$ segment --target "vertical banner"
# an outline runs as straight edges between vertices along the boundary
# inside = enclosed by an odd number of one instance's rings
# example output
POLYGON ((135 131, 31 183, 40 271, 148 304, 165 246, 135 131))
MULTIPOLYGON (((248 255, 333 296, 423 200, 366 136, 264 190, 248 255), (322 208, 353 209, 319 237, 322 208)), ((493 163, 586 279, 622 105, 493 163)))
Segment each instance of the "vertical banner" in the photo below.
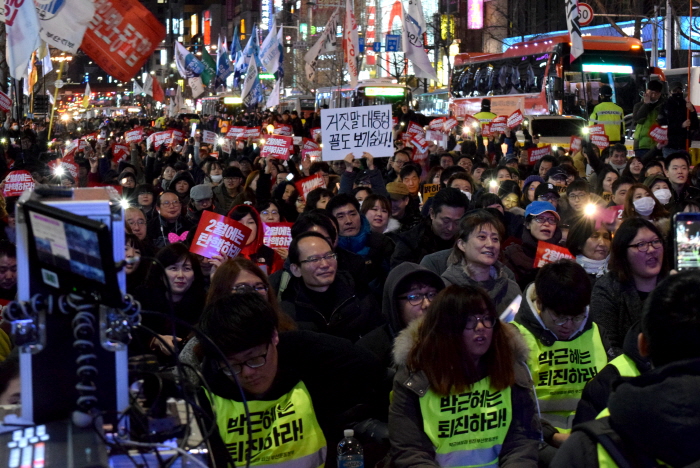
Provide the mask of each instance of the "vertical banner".
POLYGON ((579 17, 578 0, 565 0, 565 11, 568 31, 569 31, 571 43, 571 50, 570 62, 572 62, 584 52, 582 36, 579 21, 579 17))

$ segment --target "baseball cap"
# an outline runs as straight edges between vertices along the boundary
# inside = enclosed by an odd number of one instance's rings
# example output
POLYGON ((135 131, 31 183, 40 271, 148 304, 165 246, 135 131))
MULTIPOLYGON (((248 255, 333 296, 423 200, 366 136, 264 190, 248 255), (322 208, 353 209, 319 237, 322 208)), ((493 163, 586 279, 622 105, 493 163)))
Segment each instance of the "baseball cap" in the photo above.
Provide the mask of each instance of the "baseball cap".
POLYGON ((546 212, 550 212, 556 216, 557 220, 560 220, 560 217, 553 205, 551 203, 543 201, 532 201, 527 207, 525 212, 525 216, 537 216, 541 214, 546 212))
POLYGON ((401 200, 405 197, 411 195, 408 188, 405 183, 399 182, 391 182, 386 185, 386 189, 390 197, 394 200, 401 200))
POLYGON ((213 193, 211 185, 207 184, 201 184, 195 186, 191 188, 190 193, 190 198, 195 201, 198 201, 213 198, 213 193))
POLYGON ((660 92, 662 91, 663 87, 662 83, 660 81, 656 80, 651 80, 647 85, 647 89, 651 91, 660 92))
POLYGON ((554 167, 553 167, 547 171, 545 179, 549 179, 551 177, 558 177, 564 179, 565 181, 568 175, 564 167, 560 166, 556 166, 554 167))
MULTIPOLYGON (((557 198, 561 198, 557 187, 550 183, 545 183, 538 186, 535 191, 535 200, 540 196, 550 193, 555 194, 557 198)), ((547 203, 549 202, 544 202, 547 203)))

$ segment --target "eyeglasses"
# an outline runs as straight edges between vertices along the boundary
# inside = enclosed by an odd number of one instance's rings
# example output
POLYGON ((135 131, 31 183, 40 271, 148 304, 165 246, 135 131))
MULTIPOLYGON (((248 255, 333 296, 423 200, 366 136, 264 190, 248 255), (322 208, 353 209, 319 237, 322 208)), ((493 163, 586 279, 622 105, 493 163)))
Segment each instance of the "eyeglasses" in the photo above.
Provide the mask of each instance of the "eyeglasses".
POLYGON ((127 223, 130 226, 138 225, 141 226, 146 225, 146 221, 142 219, 138 219, 140 220, 128 220, 127 223))
POLYGON ((587 197, 589 195, 587 194, 573 194, 573 193, 569 195, 568 198, 572 200, 581 200, 587 197))
POLYGON ((278 211, 274 210, 271 211, 265 210, 260 213, 263 215, 278 215, 279 213, 278 211))
POLYGON ((244 365, 252 369, 256 369, 261 367, 266 364, 266 357, 269 351, 269 343, 265 354, 251 358, 242 363, 238 364, 229 364, 229 366, 221 366, 219 370, 229 377, 232 377, 231 371, 232 369, 235 375, 239 375, 242 371, 244 365))
POLYGON ((224 177, 223 179, 224 181, 228 181, 241 180, 241 178, 239 177, 224 177))
POLYGON ((558 199, 559 197, 555 195, 542 195, 538 197, 538 201, 546 201, 550 202, 558 199))
POLYGON ((164 201, 159 204, 164 207, 176 206, 180 206, 182 202, 178 201, 164 201))
POLYGON ((496 320, 496 318, 490 315, 479 316, 475 315, 469 315, 466 320, 465 329, 471 330, 476 328, 480 321, 485 328, 490 329, 494 327, 496 320))
POLYGON ((658 238, 651 241, 637 243, 628 245, 628 248, 635 248, 641 252, 646 252, 649 250, 649 246, 653 246, 655 250, 662 247, 662 241, 658 238))
POLYGON ((254 285, 244 284, 237 284, 232 287, 232 293, 241 294, 253 292, 257 292, 259 293, 268 291, 268 286, 263 283, 258 283, 254 285))
POLYGON ((337 258, 337 254, 333 253, 329 253, 325 255, 320 257, 312 257, 305 260, 301 260, 300 263, 305 264, 310 264, 315 265, 322 261, 323 260, 325 260, 329 262, 336 259, 337 258))
POLYGON ((436 296, 438 292, 430 292, 422 294, 423 293, 413 294, 397 297, 401 300, 406 300, 412 305, 420 305, 426 298, 430 303, 436 296))
POLYGON ((549 224, 551 225, 555 225, 557 224, 557 220, 556 218, 548 217, 538 216, 533 218, 533 220, 537 223, 541 225, 549 224))
POLYGON ((557 326, 564 326, 567 322, 571 321, 573 325, 578 325, 584 321, 586 317, 586 313, 571 317, 573 316, 560 317, 548 310, 549 314, 557 326))

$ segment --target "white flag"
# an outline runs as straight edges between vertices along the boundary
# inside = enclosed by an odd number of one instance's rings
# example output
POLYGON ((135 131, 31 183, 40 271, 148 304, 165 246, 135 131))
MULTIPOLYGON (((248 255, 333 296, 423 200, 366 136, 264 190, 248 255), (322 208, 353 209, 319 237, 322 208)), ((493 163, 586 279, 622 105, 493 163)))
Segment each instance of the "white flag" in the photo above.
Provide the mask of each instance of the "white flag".
POLYGON ((19 80, 26 75, 32 53, 39 47, 41 41, 38 33, 40 26, 36 10, 34 6, 34 2, 26 1, 22 2, 19 7, 14 7, 15 3, 5 1, 6 33, 6 57, 11 77, 19 80))
POLYGON ((335 33, 339 11, 337 8, 327 22, 324 30, 317 41, 304 56, 306 77, 310 81, 314 81, 317 60, 323 46, 324 51, 329 52, 328 48, 335 40, 335 33))
POLYGON ((204 87, 202 81, 200 77, 194 77, 188 79, 188 84, 192 91, 192 95, 195 99, 204 93, 204 87))
POLYGON ((266 103, 266 108, 271 108, 275 106, 279 105, 280 99, 279 101, 280 91, 280 85, 281 79, 276 80, 276 81, 272 91, 270 94, 266 103))
POLYGON ((250 93, 254 91, 255 80, 258 78, 258 70, 256 65, 255 60, 251 60, 244 80, 242 89, 241 93, 241 97, 244 103, 246 102, 246 98, 250 93))
POLYGON ((41 29, 40 36, 47 44, 66 52, 76 53, 81 44, 88 25, 95 15, 95 4, 93 0, 73 0, 67 1, 42 0, 34 2, 39 17, 41 29))
POLYGON ((570 35, 571 43, 571 54, 570 61, 572 62, 582 54, 584 50, 581 31, 579 21, 579 17, 578 0, 567 0, 565 5, 566 11, 567 27, 570 35))
POLYGON ((46 90, 46 94, 48 95, 50 104, 53 105, 55 104, 55 100, 53 94, 48 90, 46 90))
POLYGON ((133 94, 134 96, 139 95, 143 93, 143 89, 138 82, 134 78, 133 85, 133 94))
POLYGON ((144 81, 143 89, 143 93, 152 97, 153 97, 153 78, 151 74, 147 74, 146 78, 144 81))
POLYGON ((53 70, 53 66, 51 60, 50 49, 46 43, 43 43, 39 50, 40 56, 42 63, 42 73, 44 77, 53 70))
POLYGON ((419 0, 409 0, 409 12, 403 7, 403 13, 404 21, 402 39, 402 45, 406 58, 410 60, 414 68, 414 73, 417 78, 425 78, 437 81, 437 75, 431 64, 427 54, 424 48, 423 37, 425 30, 425 21, 423 15, 422 7, 419 0))
POLYGON ((182 90, 178 84, 176 91, 175 101, 176 109, 179 112, 182 107, 184 107, 183 99, 182 94, 182 90))
POLYGON ((359 54, 358 28, 354 13, 354 9, 353 0, 346 0, 346 9, 343 30, 343 40, 344 62, 346 63, 349 76, 350 85, 353 87, 357 86, 359 70, 358 70, 357 61, 359 54))
POLYGON ((268 73, 275 73, 279 65, 280 51, 277 33, 276 20, 274 18, 272 26, 269 30, 267 35, 260 48, 260 60, 262 65, 268 73))

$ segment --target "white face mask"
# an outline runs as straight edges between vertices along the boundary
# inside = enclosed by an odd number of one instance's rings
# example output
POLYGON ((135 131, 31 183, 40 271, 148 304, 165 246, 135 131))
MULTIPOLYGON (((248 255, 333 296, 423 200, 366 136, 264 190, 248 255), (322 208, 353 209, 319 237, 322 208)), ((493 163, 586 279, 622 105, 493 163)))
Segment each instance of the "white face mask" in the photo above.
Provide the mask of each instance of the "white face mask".
POLYGON ((212 182, 217 183, 219 183, 222 179, 222 175, 220 174, 218 175, 211 175, 209 176, 212 182))
POLYGON ((460 191, 467 196, 468 200, 472 201, 471 200, 472 194, 470 192, 464 191, 460 191))
POLYGON ((671 191, 668 189, 660 189, 653 192, 654 196, 658 199, 661 204, 664 205, 668 204, 671 199, 672 195, 671 191))
POLYGON ((646 197, 641 198, 634 201, 633 204, 636 212, 643 216, 649 216, 653 211, 655 204, 654 200, 650 197, 646 196, 646 197))

